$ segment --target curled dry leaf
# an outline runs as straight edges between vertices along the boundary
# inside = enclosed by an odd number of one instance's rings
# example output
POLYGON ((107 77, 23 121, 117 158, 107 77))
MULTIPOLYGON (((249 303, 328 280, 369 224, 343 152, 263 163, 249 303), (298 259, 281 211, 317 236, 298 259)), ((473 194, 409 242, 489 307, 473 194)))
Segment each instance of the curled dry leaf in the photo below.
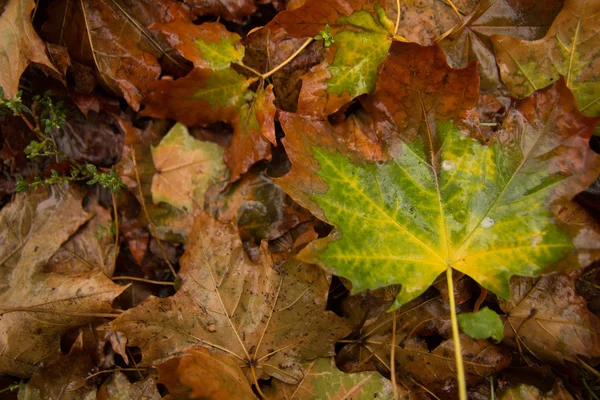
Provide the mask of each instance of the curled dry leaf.
POLYGON ((252 264, 245 254, 237 232, 229 225, 221 224, 203 213, 197 217, 190 241, 180 262, 182 266, 180 277, 183 283, 180 290, 171 298, 151 297, 139 306, 123 313, 109 325, 109 329, 124 333, 128 337, 130 345, 140 347, 143 357, 140 365, 152 365, 182 354, 184 350, 193 347, 204 347, 216 352, 228 354, 235 358, 247 377, 255 374, 259 379, 271 376, 288 383, 296 383, 302 378, 302 369, 297 360, 333 355, 334 342, 350 331, 343 320, 325 309, 328 286, 327 277, 315 266, 292 262, 275 271, 264 243, 261 249, 259 265, 252 264))
POLYGON ((493 36, 493 40, 502 79, 507 85, 512 96, 522 98, 559 80, 561 76, 565 79, 567 87, 572 90, 580 110, 587 116, 600 116, 600 78, 598 74, 600 63, 600 39, 597 33, 597 28, 600 22, 600 3, 594 0, 566 0, 563 8, 554 21, 544 38, 531 42, 507 36, 493 36))
POLYGON ((197 399, 216 400, 233 398, 243 400, 256 400, 257 398, 254 394, 236 359, 226 354, 212 354, 209 350, 200 348, 187 350, 181 358, 175 358, 157 366, 159 377, 158 381, 166 386, 169 391, 169 395, 174 399, 186 399, 190 398, 197 399))
POLYGON ((500 301, 500 307, 507 313, 504 326, 505 343, 524 353, 529 353, 543 362, 561 364, 565 361, 578 362, 578 357, 591 358, 600 357, 600 320, 588 310, 586 301, 575 293, 575 283, 576 275, 553 275, 536 279, 520 277, 513 278, 511 286, 511 300, 500 301))
POLYGON ((73 328, 97 320, 97 314, 112 312, 111 302, 125 289, 115 284, 97 269, 86 273, 72 274, 44 273, 43 269, 48 261, 80 226, 92 217, 81 206, 82 198, 68 187, 55 186, 50 196, 42 190, 19 195, 17 200, 0 211, 0 223, 3 235, 0 239, 5 285, 4 289, 0 294, 0 308, 3 314, 0 324, 0 342, 4 355, 0 360, 0 370, 15 376, 29 377, 42 362, 48 362, 58 355, 61 335, 73 328), (48 312, 18 311, 19 308, 44 309, 48 312))
MULTIPOLYGON (((535 275, 554 266, 586 265, 598 257, 598 243, 590 231, 577 226, 556 223, 554 213, 593 181, 600 171, 600 159, 590 148, 588 143, 596 122, 580 114, 574 106, 573 98, 562 82, 518 103, 505 122, 496 142, 485 145, 465 135, 452 122, 443 120, 454 115, 462 109, 455 104, 444 105, 437 102, 436 89, 425 100, 418 92, 404 99, 409 105, 384 114, 389 137, 394 132, 404 140, 399 155, 388 163, 370 164, 336 138, 296 129, 306 117, 284 113, 279 116, 286 136, 282 141, 293 166, 288 174, 276 180, 291 197, 318 217, 336 227, 328 237, 311 243, 299 255, 301 260, 319 265, 350 280, 354 292, 402 283, 395 307, 417 297, 449 266, 470 276, 487 289, 508 298, 510 275, 535 275), (414 110, 419 117, 407 121, 400 119, 405 110, 414 110), (400 129, 392 129, 397 123, 400 129)), ((388 69, 397 61, 392 56, 385 65, 388 69)))
POLYGON ((154 204, 165 202, 177 208, 190 212, 196 207, 202 209, 204 202, 204 193, 208 187, 224 177, 226 169, 222 160, 223 150, 220 146, 214 143, 196 140, 189 134, 188 129, 182 124, 176 123, 162 139, 157 147, 152 147, 152 156, 156 171, 152 179, 152 197, 154 204))
POLYGON ((2 40, 2 48, 0 52, 0 86, 4 92, 4 96, 8 98, 15 98, 19 89, 19 82, 21 75, 31 63, 39 64, 60 75, 48 57, 44 43, 38 36, 31 23, 31 16, 35 6, 35 0, 8 0, 0 10, 0 36, 2 40))
POLYGON ((93 381, 85 380, 94 367, 91 357, 83 350, 81 335, 72 346, 68 355, 62 356, 44 366, 35 372, 23 390, 19 392, 19 399, 29 400, 40 399, 58 399, 71 400, 90 399, 95 398, 97 389, 93 381))

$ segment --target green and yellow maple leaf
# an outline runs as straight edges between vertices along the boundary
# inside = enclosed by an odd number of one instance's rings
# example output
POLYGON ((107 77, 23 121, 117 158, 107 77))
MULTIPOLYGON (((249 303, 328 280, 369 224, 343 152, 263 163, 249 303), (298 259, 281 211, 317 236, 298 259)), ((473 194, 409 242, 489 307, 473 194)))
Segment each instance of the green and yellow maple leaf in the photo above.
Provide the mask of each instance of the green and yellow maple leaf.
POLYGON ((600 23, 600 2, 593 0, 568 0, 543 39, 530 42, 506 36, 492 36, 502 79, 507 85, 512 96, 522 98, 557 81, 562 75, 565 79, 567 86, 572 90, 580 110, 587 116, 600 116, 600 80, 598 64, 600 63, 600 41, 597 28, 600 23))
POLYGON ((332 135, 333 130, 319 133, 302 128, 311 118, 282 112, 279 119, 286 134, 283 142, 293 166, 287 175, 276 180, 289 195, 317 216, 336 227, 328 237, 312 243, 298 255, 303 261, 315 263, 350 280, 354 292, 397 284, 403 285, 393 307, 399 306, 424 292, 440 274, 453 268, 470 276, 486 288, 506 298, 510 297, 509 280, 512 275, 536 275, 562 260, 571 266, 598 258, 598 245, 590 246, 585 229, 557 223, 554 213, 562 202, 566 202, 592 182, 600 170, 599 158, 589 147, 588 142, 594 127, 594 120, 580 115, 568 90, 560 83, 518 103, 510 112, 497 139, 486 146, 461 132, 452 121, 437 120, 432 124, 425 120, 415 140, 403 142, 399 152, 388 163, 366 164, 360 149, 350 149, 332 135))
POLYGON ((152 156, 156 169, 152 182, 152 197, 154 203, 165 202, 180 209, 191 211, 195 203, 199 208, 203 207, 204 193, 209 186, 215 183, 223 177, 226 168, 222 160, 224 150, 217 144, 194 139, 183 124, 178 123, 172 127, 168 134, 162 139, 158 146, 152 148, 152 156))

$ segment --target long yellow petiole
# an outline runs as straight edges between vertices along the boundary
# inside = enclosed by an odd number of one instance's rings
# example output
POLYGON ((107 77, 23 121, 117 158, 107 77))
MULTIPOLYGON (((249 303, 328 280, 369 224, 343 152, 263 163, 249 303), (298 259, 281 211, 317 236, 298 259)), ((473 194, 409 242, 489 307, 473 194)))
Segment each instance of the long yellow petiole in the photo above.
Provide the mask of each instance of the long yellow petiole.
POLYGON ((448 266, 446 273, 450 305, 452 330, 454 343, 455 358, 457 373, 457 378, 459 393, 459 400, 467 400, 465 375, 460 340, 460 336, 457 317, 453 283, 452 267, 448 266))

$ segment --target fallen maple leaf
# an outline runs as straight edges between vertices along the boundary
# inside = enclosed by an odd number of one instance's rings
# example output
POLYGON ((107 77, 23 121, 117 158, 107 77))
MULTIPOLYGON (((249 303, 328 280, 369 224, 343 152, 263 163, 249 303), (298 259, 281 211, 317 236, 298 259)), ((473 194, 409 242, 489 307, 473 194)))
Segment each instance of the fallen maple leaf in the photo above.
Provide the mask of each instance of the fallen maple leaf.
POLYGON ((598 65, 600 61, 600 43, 596 29, 600 21, 600 3, 594 0, 566 0, 563 8, 542 40, 530 42, 506 36, 492 36, 502 79, 507 85, 512 96, 522 98, 559 80, 560 76, 564 77, 567 85, 573 92, 580 110, 587 116, 600 116, 600 80, 598 76, 598 65))
POLYGON ((0 50, 0 86, 4 91, 4 96, 11 99, 15 97, 19 89, 19 82, 21 75, 30 63, 34 63, 44 66, 60 75, 58 71, 48 57, 44 43, 38 36, 31 23, 32 13, 36 5, 34 0, 9 0, 8 2, 4 2, 0 16, 0 38, 2 38, 2 50, 0 50))
POLYGON ((180 262, 182 268, 179 275, 183 282, 181 288, 172 298, 151 297, 139 306, 125 312, 110 324, 107 328, 126 334, 130 345, 140 347, 143 357, 140 365, 152 365, 180 355, 188 348, 204 347, 219 353, 225 353, 235 358, 248 377, 261 378, 272 376, 285 382, 294 383, 301 379, 303 372, 297 360, 333 355, 334 342, 348 333, 348 328, 342 319, 325 310, 328 282, 325 275, 317 267, 293 262, 283 266, 277 272, 273 267, 264 242, 258 265, 251 264, 244 252, 238 234, 230 225, 222 224, 202 213, 197 217, 186 251, 180 262))
POLYGON ((199 398, 209 400, 216 400, 233 398, 243 400, 253 400, 257 399, 253 392, 236 359, 226 354, 212 354, 209 350, 200 348, 187 350, 182 358, 175 358, 157 366, 159 377, 158 381, 166 386, 172 399, 178 399, 199 398))
POLYGON ((202 208, 204 203, 204 193, 208 187, 223 178, 226 168, 222 161, 223 151, 221 147, 215 143, 200 141, 193 138, 184 125, 178 123, 174 125, 157 146, 152 148, 152 156, 156 170, 152 180, 152 198, 154 203, 165 202, 175 207, 191 212, 194 207, 202 208))
MULTIPOLYGON (((432 93, 433 107, 417 94, 405 99, 410 104, 399 112, 383 114, 392 123, 403 123, 398 130, 389 130, 405 137, 416 137, 413 142, 403 142, 399 155, 390 162, 378 165, 361 163, 361 154, 331 136, 317 136, 314 132, 297 130, 308 118, 287 113, 280 113, 280 121, 286 134, 283 143, 292 163, 291 172, 276 180, 291 197, 318 217, 336 226, 332 234, 308 245, 299 256, 303 261, 316 263, 352 281, 353 292, 396 284, 403 284, 395 306, 405 303, 427 289, 439 274, 451 267, 470 276, 483 286, 504 297, 509 298, 509 280, 511 275, 535 275, 557 262, 585 264, 598 257, 598 249, 590 249, 584 238, 588 231, 575 226, 557 226, 551 210, 557 212, 561 202, 568 202, 595 179, 600 169, 599 159, 589 147, 588 142, 594 128, 594 120, 580 115, 573 104, 573 97, 560 83, 517 104, 497 140, 485 146, 461 133, 453 123, 437 121, 447 110, 434 101, 439 97, 432 93), (420 111, 421 115, 415 122, 399 119, 404 109, 420 111), (437 126, 435 131, 429 121, 432 117, 437 126), (437 112, 432 115, 426 111, 431 108, 437 112)), ((461 108, 452 103, 450 116, 461 108)))
POLYGON ((577 363, 579 357, 591 358, 600 356, 600 320, 588 310, 586 301, 575 293, 575 275, 555 275, 536 279, 520 277, 513 278, 511 285, 511 300, 500 300, 500 306, 507 314, 504 327, 505 343, 524 352, 530 353, 541 361, 556 364, 563 364, 565 360, 577 363))
POLYGON ((56 186, 50 197, 44 190, 20 195, 18 200, 0 211, 0 225, 5 236, 0 238, 1 259, 8 286, 0 294, 0 305, 3 315, 0 321, 0 344, 3 349, 3 356, 0 360, 0 370, 11 375, 29 377, 42 362, 47 362, 59 354, 61 335, 73 328, 96 320, 99 316, 112 311, 111 303, 126 287, 117 286, 101 272, 96 269, 87 273, 73 274, 44 273, 43 269, 50 258, 73 233, 92 216, 81 207, 82 197, 66 187, 56 186))

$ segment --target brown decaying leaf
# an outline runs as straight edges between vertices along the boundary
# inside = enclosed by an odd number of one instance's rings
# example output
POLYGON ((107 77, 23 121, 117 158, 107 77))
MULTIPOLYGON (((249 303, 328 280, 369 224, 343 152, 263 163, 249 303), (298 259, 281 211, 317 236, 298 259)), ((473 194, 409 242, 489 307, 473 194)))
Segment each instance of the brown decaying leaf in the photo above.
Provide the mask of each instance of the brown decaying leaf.
POLYGON ((112 0, 101 0, 97 1, 83 0, 76 1, 56 0, 48 7, 49 18, 42 29, 50 41, 67 47, 70 55, 75 61, 96 68, 100 83, 115 93, 123 96, 134 110, 138 111, 143 94, 148 90, 148 85, 159 77, 161 68, 157 59, 168 52, 146 27, 153 22, 167 22, 174 18, 181 18, 185 16, 185 9, 170 0, 161 1, 158 6, 141 2, 132 3, 133 11, 127 9, 127 4, 112 0))
POLYGON ((565 361, 577 362, 578 357, 591 358, 600 356, 600 320, 588 310, 586 301, 575 293, 576 272, 569 275, 554 275, 537 278, 514 277, 511 283, 512 300, 500 300, 500 307, 506 312, 504 336, 505 343, 525 354, 530 354, 544 362, 561 365, 565 361))
POLYGON ((31 379, 19 394, 19 398, 28 400, 39 399, 52 399, 75 400, 95 398, 96 392, 96 386, 92 380, 86 380, 86 378, 92 370, 94 366, 90 356, 83 349, 83 340, 81 334, 72 346, 68 355, 62 356, 42 367, 34 373, 31 379))
MULTIPOLYGON (((454 0, 450 1, 442 0, 400 0, 400 11, 401 17, 397 34, 402 36, 410 42, 414 42, 424 46, 434 45, 434 41, 455 27, 460 25, 477 6, 479 2, 478 0, 454 0), (454 4, 458 11, 457 14, 450 4, 454 4)), ((395 0, 387 0, 390 18, 395 21, 396 15, 396 4, 395 0)))
POLYGON ((39 364, 47 361, 58 355, 60 338, 67 330, 96 320, 95 314, 112 312, 111 302, 126 288, 115 284, 97 269, 86 273, 72 274, 42 273, 43 268, 48 261, 80 226, 90 219, 91 215, 84 211, 81 205, 82 197, 67 187, 55 185, 50 196, 43 190, 20 195, 17 200, 4 208, 0 214, 0 224, 3 228, 0 239, 5 285, 0 297, 0 308, 5 312, 0 321, 0 345, 3 349, 3 356, 0 360, 0 370, 11 375, 23 377, 31 376, 39 364), (14 307, 43 308, 49 312, 5 311, 14 307))
POLYGON ((244 17, 248 16, 255 12, 257 3, 268 3, 268 1, 246 0, 183 0, 197 16, 214 15, 221 17, 226 20, 230 20, 238 23, 242 22, 244 17))
MULTIPOLYGON (((409 376, 413 377, 422 385, 435 393, 444 394, 452 394, 452 398, 456 398, 458 390, 456 383, 456 378, 454 348, 454 339, 450 339, 443 342, 433 350, 429 352, 427 344, 424 340, 415 337, 406 340, 401 347, 396 347, 396 366, 399 376, 405 378, 409 376)), ((508 366, 511 361, 511 353, 506 349, 483 340, 475 340, 461 333, 460 337, 465 374, 465 378, 468 386, 472 386, 486 377, 494 374, 508 366)))
POLYGON ((114 238, 110 231, 110 227, 113 222, 110 211, 99 205, 97 197, 95 196, 90 198, 84 209, 94 216, 70 238, 52 257, 44 268, 44 272, 53 272, 65 274, 73 274, 89 271, 98 268, 108 277, 113 275, 115 251, 114 238))
POLYGON ((190 398, 212 400, 228 399, 253 400, 257 399, 253 392, 236 359, 226 354, 212 354, 209 350, 200 348, 187 350, 183 357, 169 360, 165 363, 156 366, 160 376, 158 381, 166 386, 172 399, 186 399, 190 398))
POLYGON ((447 57, 449 64, 454 68, 464 68, 471 60, 477 60, 482 88, 487 90, 501 85, 493 45, 489 37, 493 35, 504 35, 527 40, 534 40, 543 37, 552 23, 562 6, 563 0, 538 1, 483 0, 471 14, 465 16, 459 27, 438 43, 447 57))
POLYGON ((272 29, 283 28, 291 36, 297 38, 318 36, 320 30, 324 29, 326 24, 332 24, 342 15, 347 16, 360 9, 365 4, 366 0, 307 0, 304 5, 292 11, 281 11, 266 27, 272 29))
POLYGON ((161 396, 156 386, 156 382, 151 376, 132 384, 122 372, 116 371, 105 381, 99 389, 96 396, 96 400, 132 400, 136 399, 143 400, 160 400, 161 396))
POLYGON ((274 377, 287 382, 297 382, 303 374, 296 359, 333 355, 333 346, 336 340, 346 335, 349 330, 342 319, 325 310, 328 282, 325 274, 317 267, 293 262, 281 267, 279 271, 274 270, 265 243, 261 249, 259 265, 253 265, 244 253, 237 231, 229 225, 222 224, 202 213, 196 220, 188 246, 180 261, 182 268, 179 275, 183 282, 180 290, 171 298, 150 298, 141 305, 125 312, 109 325, 109 329, 123 333, 128 337, 130 345, 140 347, 143 357, 141 365, 151 365, 182 354, 184 350, 193 347, 203 347, 235 357, 248 378, 254 370, 258 378, 274 377))
POLYGON ((14 98, 19 90, 19 82, 21 75, 31 63, 39 64, 60 75, 48 57, 44 43, 38 36, 31 23, 31 14, 35 7, 35 0, 9 0, 0 12, 0 36, 2 40, 2 47, 0 51, 0 86, 4 91, 4 96, 8 98, 14 98))
MULTIPOLYGON (((378 77, 375 95, 365 97, 362 103, 375 119, 377 136, 386 144, 386 149, 393 153, 401 140, 409 143, 419 135, 426 135, 428 131, 435 132, 435 120, 454 120, 455 124, 465 126, 461 122, 478 102, 479 96, 479 79, 476 63, 470 62, 465 69, 453 69, 449 67, 443 53, 437 46, 425 47, 410 43, 393 42, 389 55, 378 77)), ((434 142, 434 148, 440 148, 434 142)))

